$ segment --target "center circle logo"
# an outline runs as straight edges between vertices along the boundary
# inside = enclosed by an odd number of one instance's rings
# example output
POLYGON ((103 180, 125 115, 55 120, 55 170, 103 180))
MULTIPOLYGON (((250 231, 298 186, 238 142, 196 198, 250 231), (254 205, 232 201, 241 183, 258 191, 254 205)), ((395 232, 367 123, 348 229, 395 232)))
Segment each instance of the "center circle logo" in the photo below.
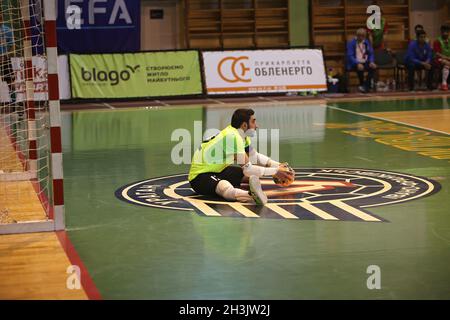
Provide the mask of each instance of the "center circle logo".
MULTIPOLYGON (((150 179, 129 184, 118 189, 115 193, 117 198, 130 203, 143 206, 185 211, 194 211, 203 216, 267 218, 313 220, 387 222, 384 218, 372 214, 369 209, 374 207, 401 203, 414 200, 431 195, 439 191, 441 187, 439 183, 430 179, 401 173, 387 171, 367 169, 335 168, 295 168, 296 178, 293 184, 288 187, 278 187, 269 176, 260 179, 263 187, 270 201, 264 206, 226 201, 218 197, 203 196, 195 193, 191 188, 186 174, 174 175, 150 179)), ((242 189, 248 189, 248 185, 242 183, 242 189)))

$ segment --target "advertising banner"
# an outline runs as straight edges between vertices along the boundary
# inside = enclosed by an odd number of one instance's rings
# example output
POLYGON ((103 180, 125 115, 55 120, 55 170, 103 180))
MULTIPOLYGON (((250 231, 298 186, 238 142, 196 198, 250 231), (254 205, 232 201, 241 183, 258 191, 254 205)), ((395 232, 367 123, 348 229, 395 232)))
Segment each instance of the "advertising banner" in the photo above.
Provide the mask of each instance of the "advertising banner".
MULTIPOLYGON (((48 91, 47 78, 47 62, 45 56, 32 56, 34 92, 34 101, 42 101, 47 100, 48 91)), ((14 84, 16 101, 25 101, 25 87, 26 89, 25 77, 24 58, 14 57, 10 59, 13 70, 15 80, 14 84)), ((67 56, 58 56, 59 94, 60 99, 70 99, 70 88, 68 72, 67 56)), ((0 101, 10 102, 10 94, 7 85, 3 89, 0 93, 0 101)))
POLYGON ((286 50, 217 51, 202 52, 207 94, 267 93, 272 92, 303 91, 326 91, 327 89, 323 56, 322 51, 318 49, 290 49, 286 50))
POLYGON ((105 53, 118 52, 131 52, 140 50, 140 9, 141 1, 109 0, 58 0, 57 35, 59 52, 64 53, 88 53, 101 52, 105 53))
POLYGON ((60 99, 62 100, 71 99, 70 84, 69 67, 68 60, 68 56, 66 55, 60 55, 62 56, 58 56, 58 73, 59 87, 59 91, 60 99))
POLYGON ((69 61, 71 74, 72 98, 121 98, 148 97, 202 94, 202 87, 198 51, 168 51, 166 52, 152 52, 116 54, 69 55, 69 61))
MULTIPOLYGON (((39 101, 46 100, 48 91, 47 78, 47 62, 45 56, 33 56, 32 59, 33 72, 34 94, 34 100, 39 101)), ((11 58, 11 63, 13 70, 15 78, 15 85, 16 101, 22 101, 26 100, 25 94, 26 84, 26 79, 24 63, 24 58, 16 57, 11 58)))

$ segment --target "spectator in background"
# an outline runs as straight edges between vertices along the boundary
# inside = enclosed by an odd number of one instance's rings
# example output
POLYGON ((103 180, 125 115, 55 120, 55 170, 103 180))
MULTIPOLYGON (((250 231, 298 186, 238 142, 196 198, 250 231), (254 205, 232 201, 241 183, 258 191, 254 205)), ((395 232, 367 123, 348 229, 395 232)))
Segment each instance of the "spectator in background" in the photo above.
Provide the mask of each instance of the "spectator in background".
POLYGON ((435 55, 434 60, 434 64, 436 68, 442 72, 442 80, 441 84, 440 89, 444 91, 448 91, 448 86, 447 82, 449 74, 450 66, 450 54, 449 33, 450 29, 448 25, 443 25, 440 30, 442 35, 434 42, 433 48, 435 55))
POLYGON ((367 93, 371 88, 372 82, 376 68, 374 61, 374 54, 372 46, 367 38, 367 34, 365 28, 359 28, 356 33, 356 37, 347 43, 347 52, 346 67, 348 71, 356 71, 358 75, 359 81, 359 91, 363 93, 367 93), (366 71, 368 74, 366 80, 364 80, 364 74, 366 71))
MULTIPOLYGON (((415 34, 416 36, 415 40, 419 39, 418 38, 418 35, 417 35, 419 31, 423 31, 426 32, 423 26, 424 25, 418 24, 414 27, 415 34)), ((426 43, 430 44, 430 42, 428 38, 426 37, 425 39, 426 43)), ((410 42, 412 41, 414 40, 410 40, 410 42)))
POLYGON ((385 47, 389 52, 390 50, 386 48, 385 39, 385 35, 387 34, 388 29, 388 25, 383 15, 383 11, 381 9, 381 21, 380 28, 367 29, 368 35, 369 40, 374 50, 385 49, 385 47))
POLYGON ((414 28, 415 34, 417 34, 417 32, 421 30, 421 31, 425 31, 423 25, 419 24, 417 24, 414 28))
POLYGON ((414 90, 414 86, 415 72, 419 70, 426 70, 427 74, 427 81, 426 83, 429 90, 433 90, 432 86, 433 68, 432 63, 432 50, 430 46, 426 41, 426 32, 420 29, 417 33, 417 40, 411 41, 408 48, 405 58, 405 63, 407 67, 408 71, 408 80, 409 90, 412 91, 414 90))
POLYGON ((14 44, 13 33, 10 27, 3 23, 3 14, 0 13, 0 80, 4 81, 7 83, 10 94, 13 100, 13 91, 12 84, 14 81, 14 76, 10 57, 12 52, 14 52, 14 44))

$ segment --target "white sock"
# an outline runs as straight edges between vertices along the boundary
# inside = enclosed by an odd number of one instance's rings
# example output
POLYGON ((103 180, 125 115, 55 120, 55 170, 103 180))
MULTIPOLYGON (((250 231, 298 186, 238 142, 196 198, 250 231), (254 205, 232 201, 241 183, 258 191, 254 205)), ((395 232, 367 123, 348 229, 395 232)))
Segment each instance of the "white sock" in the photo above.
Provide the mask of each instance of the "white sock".
POLYGON ((248 202, 254 202, 254 201, 251 195, 249 195, 248 191, 241 189, 233 187, 233 186, 230 182, 225 180, 221 180, 217 185, 215 192, 220 196, 227 200, 231 201, 248 202))
POLYGON ((235 188, 235 196, 237 201, 247 203, 255 203, 255 202, 253 198, 248 192, 248 191, 237 188, 235 188))
POLYGON ((447 80, 449 75, 449 68, 448 66, 444 66, 443 70, 442 71, 442 84, 447 84, 447 80))

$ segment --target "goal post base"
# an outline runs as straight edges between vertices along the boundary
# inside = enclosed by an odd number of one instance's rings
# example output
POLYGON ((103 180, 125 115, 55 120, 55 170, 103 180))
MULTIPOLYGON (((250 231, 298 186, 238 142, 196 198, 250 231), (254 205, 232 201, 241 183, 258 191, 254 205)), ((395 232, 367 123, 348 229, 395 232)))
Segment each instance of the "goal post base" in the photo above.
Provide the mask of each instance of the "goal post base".
POLYGON ((15 172, 4 172, 0 169, 0 181, 6 182, 23 181, 37 179, 37 175, 35 171, 15 172))
POLYGON ((44 220, 40 221, 34 221, 20 222, 14 223, 0 224, 0 235, 10 234, 31 233, 44 232, 48 232, 59 231, 64 230, 64 226, 60 226, 58 227, 54 220, 44 220))

